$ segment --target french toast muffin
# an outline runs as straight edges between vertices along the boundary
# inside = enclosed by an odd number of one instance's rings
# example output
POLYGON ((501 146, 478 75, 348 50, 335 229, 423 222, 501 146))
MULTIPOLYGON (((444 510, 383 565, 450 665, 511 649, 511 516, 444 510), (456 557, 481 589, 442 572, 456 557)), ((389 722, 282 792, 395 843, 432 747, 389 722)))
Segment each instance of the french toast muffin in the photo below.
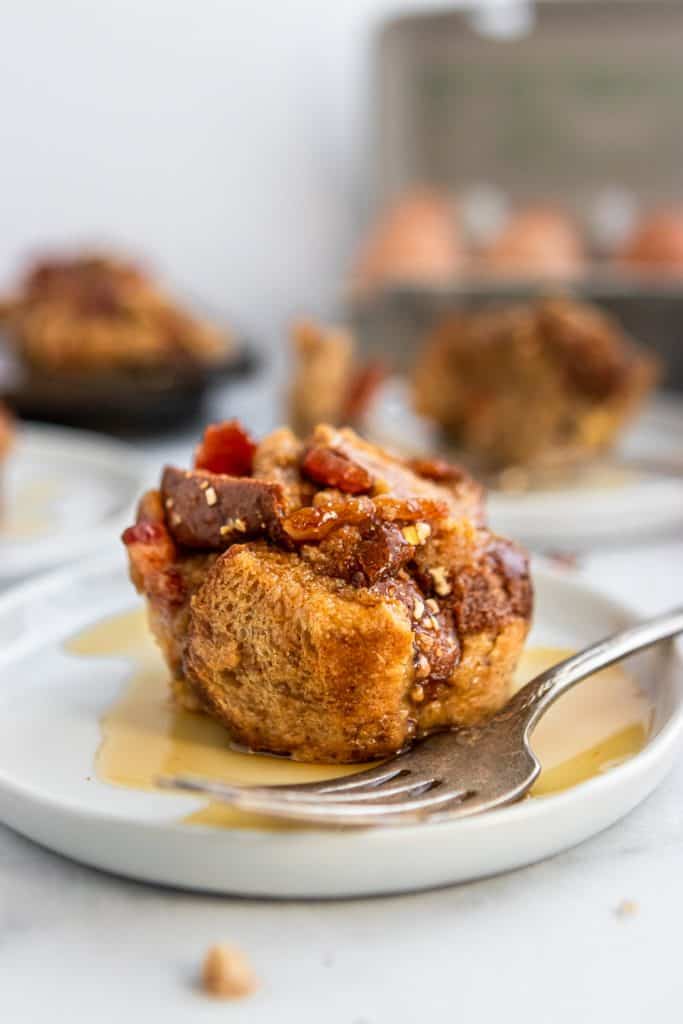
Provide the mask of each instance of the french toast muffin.
POLYGON ((4 404, 0 403, 0 513, 2 509, 3 472, 15 439, 15 423, 13 415, 10 411, 4 404))
POLYGON ((9 410, 4 404, 0 403, 0 465, 5 461, 14 443, 15 429, 15 423, 14 418, 9 410))
POLYGON ((440 461, 405 461, 363 441, 354 431, 319 424, 303 443, 286 427, 255 444, 236 421, 208 427, 191 470, 166 467, 159 488, 142 497, 136 523, 124 532, 133 584, 147 599, 151 626, 168 664, 174 696, 186 707, 207 712, 225 725, 233 739, 251 749, 289 755, 299 760, 348 763, 389 756, 427 733, 482 720, 505 704, 530 620, 532 597, 527 555, 512 543, 493 535, 485 526, 482 489, 463 471, 440 461))
POLYGON ((288 397, 288 420, 295 432, 305 436, 319 423, 358 425, 385 377, 385 368, 377 361, 364 362, 358 358, 357 347, 353 335, 346 328, 319 324, 310 320, 298 320, 291 327, 291 375, 288 397))
POLYGON ((567 299, 547 299, 523 305, 454 314, 439 322, 425 342, 414 375, 414 399, 417 410, 435 421, 468 459, 484 467, 568 463, 609 447, 655 385, 658 362, 626 336, 615 321, 595 307, 567 299))
POLYGON ((97 255, 49 259, 35 264, 26 275, 16 296, 4 305, 4 323, 17 352, 28 366, 41 373, 124 371, 217 360, 227 351, 231 340, 211 325, 190 315, 166 296, 150 278, 135 266, 114 258, 97 255))

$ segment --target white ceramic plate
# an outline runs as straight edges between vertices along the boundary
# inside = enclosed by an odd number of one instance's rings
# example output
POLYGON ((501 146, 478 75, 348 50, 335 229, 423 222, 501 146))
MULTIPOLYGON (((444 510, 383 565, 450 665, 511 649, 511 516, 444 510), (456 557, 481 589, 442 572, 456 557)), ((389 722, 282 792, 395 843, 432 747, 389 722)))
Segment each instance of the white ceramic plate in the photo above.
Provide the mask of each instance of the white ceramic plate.
MULTIPOLYGON (((652 535, 683 523, 683 472, 676 476, 660 476, 605 466, 586 469, 565 484, 549 489, 516 494, 497 492, 489 493, 488 506, 489 520, 495 530, 532 546, 544 548, 567 547, 573 550, 605 542, 622 541, 641 534, 652 535)), ((432 425, 413 411, 406 382, 395 378, 387 382, 371 409, 366 427, 368 434, 382 443, 408 451, 427 452, 440 449, 441 443, 432 425)), ((675 461, 683 467, 683 396, 658 396, 646 409, 638 421, 624 435, 615 454, 675 461)))
POLYGON ((67 562, 98 549, 129 521, 134 504, 142 489, 144 474, 136 454, 125 444, 85 432, 31 424, 20 424, 15 444, 3 469, 3 501, 0 519, 0 582, 5 583, 67 562))
MULTIPOLYGON (((680 648, 668 653, 665 668, 644 671, 642 685, 651 689, 655 710, 653 731, 643 751, 624 764, 558 795, 534 800, 462 822, 357 831, 231 829, 182 824, 179 820, 201 806, 193 797, 112 787, 95 778, 94 759, 100 740, 99 720, 125 684, 132 668, 125 658, 79 658, 65 652, 64 641, 94 622, 136 606, 123 567, 122 551, 24 585, 0 598, 0 819, 19 832, 60 853, 105 870, 156 883, 217 892, 286 897, 338 897, 414 890, 467 880, 528 864, 576 844, 615 822, 649 794, 671 767, 683 729, 683 665, 680 648)), ((626 624, 632 618, 624 609, 564 574, 540 568, 536 573, 537 614, 531 643, 579 647, 626 624)))

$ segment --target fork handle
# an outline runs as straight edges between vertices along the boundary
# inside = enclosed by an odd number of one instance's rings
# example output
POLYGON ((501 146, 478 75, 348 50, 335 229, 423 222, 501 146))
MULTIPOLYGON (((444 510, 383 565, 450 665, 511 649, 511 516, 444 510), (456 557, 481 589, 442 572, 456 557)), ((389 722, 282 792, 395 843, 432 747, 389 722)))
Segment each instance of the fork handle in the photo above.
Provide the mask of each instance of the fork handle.
POLYGON ((512 702, 517 712, 528 711, 525 728, 528 735, 548 708, 569 689, 592 674, 617 662, 630 655, 683 632, 683 607, 660 615, 601 640, 536 677, 516 694, 512 702))

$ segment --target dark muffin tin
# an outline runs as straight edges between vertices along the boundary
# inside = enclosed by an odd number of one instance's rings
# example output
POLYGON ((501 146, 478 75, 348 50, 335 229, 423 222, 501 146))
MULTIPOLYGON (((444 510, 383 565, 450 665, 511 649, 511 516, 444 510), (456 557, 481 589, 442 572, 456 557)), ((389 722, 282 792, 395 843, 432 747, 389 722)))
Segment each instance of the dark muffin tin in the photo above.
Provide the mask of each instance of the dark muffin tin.
POLYGON ((210 389, 225 381, 248 374, 258 365, 256 350, 251 344, 241 342, 221 362, 206 366, 195 364, 124 372, 40 374, 7 360, 0 385, 0 396, 20 417, 78 427, 123 434, 156 433, 172 431, 198 418, 210 389))

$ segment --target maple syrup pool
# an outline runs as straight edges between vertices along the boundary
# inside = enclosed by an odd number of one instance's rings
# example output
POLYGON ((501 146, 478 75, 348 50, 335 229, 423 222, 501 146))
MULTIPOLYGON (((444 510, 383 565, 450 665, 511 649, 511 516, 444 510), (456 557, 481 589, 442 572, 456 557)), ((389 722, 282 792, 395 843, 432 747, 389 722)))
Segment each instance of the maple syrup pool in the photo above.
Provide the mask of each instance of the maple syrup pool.
MULTIPOLYGON (((313 765, 234 750, 224 727, 208 717, 176 707, 169 698, 166 667, 148 629, 144 610, 140 608, 103 620, 84 629, 65 643, 67 652, 83 658, 119 657, 130 660, 132 670, 119 696, 101 718, 101 743, 96 755, 95 767, 98 778, 112 785, 143 790, 156 790, 159 777, 187 773, 233 783, 266 785, 311 782, 357 772, 368 766, 313 765)), ((537 797, 555 794, 612 768, 638 753, 647 741, 652 722, 653 707, 632 678, 620 667, 612 667, 581 683, 563 697, 547 713, 533 734, 533 747, 543 768, 531 794, 537 797)), ((297 827, 212 802, 183 819, 185 823, 227 827, 297 827)), ((519 686, 573 652, 566 648, 530 647, 522 655, 515 682, 519 686)))

